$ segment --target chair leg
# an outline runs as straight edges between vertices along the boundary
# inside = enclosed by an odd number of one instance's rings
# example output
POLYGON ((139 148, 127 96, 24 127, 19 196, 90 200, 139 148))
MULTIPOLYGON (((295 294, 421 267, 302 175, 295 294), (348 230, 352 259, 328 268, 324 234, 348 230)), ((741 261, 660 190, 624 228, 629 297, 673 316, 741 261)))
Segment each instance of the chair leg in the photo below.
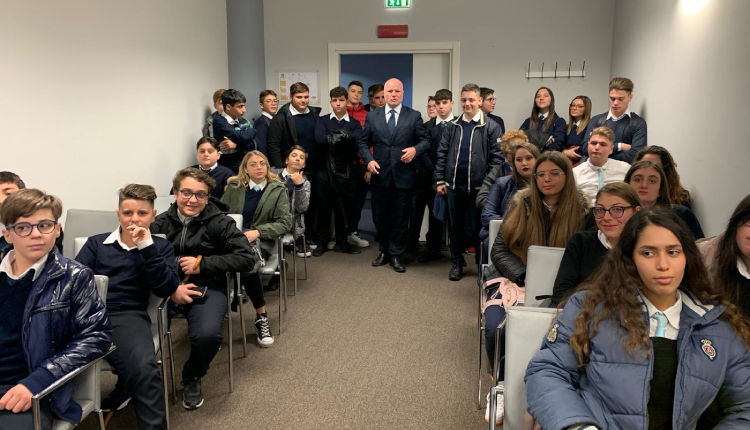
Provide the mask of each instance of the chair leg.
POLYGON ((496 429, 495 419, 497 407, 497 394, 504 394, 504 385, 495 385, 490 390, 490 396, 489 403, 490 407, 489 416, 490 418, 489 423, 490 421, 489 429, 494 430, 496 429))
POLYGON ((164 342, 165 340, 163 318, 163 313, 162 309, 159 309, 157 315, 158 320, 157 322, 157 326, 159 345, 159 358, 158 364, 161 372, 163 393, 167 428, 168 429, 170 425, 169 416, 169 396, 167 376, 166 356, 164 342))
POLYGON ((233 335, 232 324, 232 318, 229 306, 231 305, 231 300, 228 296, 227 321, 227 326, 228 362, 229 392, 232 393, 233 391, 233 340, 232 333, 233 335))
MULTIPOLYGON (((303 269, 304 276, 300 279, 304 280, 307 280, 308 276, 307 271, 307 258, 303 259, 303 265, 304 271, 303 269)), ((305 255, 307 255, 308 249, 306 239, 305 239, 303 243, 303 247, 305 255)), ((305 238, 304 234, 303 236, 302 235, 303 239, 305 238)))
POLYGON ((97 412, 99 428, 101 430, 105 430, 106 427, 104 419, 103 412, 101 409, 99 409, 95 412, 97 412))
MULTIPOLYGON (((243 358, 247 356, 247 336, 245 320, 243 306, 240 298, 239 306, 239 310, 241 327, 242 338, 243 350, 243 358)), ((240 278, 240 274, 238 271, 235 275, 235 280, 237 287, 237 292, 239 293, 240 278)))
POLYGON ((290 295, 295 296, 296 296, 297 290, 297 256, 296 239, 294 242, 295 244, 293 248, 292 256, 293 274, 293 291, 295 293, 290 295))
POLYGON ((168 330, 166 335, 167 339, 169 352, 170 372, 170 377, 172 389, 173 398, 173 402, 177 403, 178 399, 177 394, 177 390, 175 374, 175 368, 173 346, 172 341, 171 330, 172 329, 168 330))

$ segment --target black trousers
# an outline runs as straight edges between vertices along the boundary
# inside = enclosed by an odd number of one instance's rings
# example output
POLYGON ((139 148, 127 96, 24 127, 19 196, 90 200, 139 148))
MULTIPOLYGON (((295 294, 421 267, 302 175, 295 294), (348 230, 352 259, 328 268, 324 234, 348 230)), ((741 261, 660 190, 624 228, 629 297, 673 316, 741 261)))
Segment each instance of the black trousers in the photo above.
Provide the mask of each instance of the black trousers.
POLYGON ((412 200, 411 214, 410 218, 407 244, 415 249, 418 247, 425 207, 429 208, 429 222, 428 231, 426 235, 426 248, 427 252, 440 253, 442 248, 442 243, 443 223, 433 216, 434 201, 436 192, 433 188, 432 174, 428 170, 420 169, 418 172, 418 178, 414 193, 412 200))
POLYGON ((151 332, 151 321, 146 311, 125 311, 109 313, 112 330, 113 341, 117 348, 106 358, 113 366, 118 377, 117 386, 133 396, 134 405, 139 430, 150 429, 166 429, 166 412, 163 395, 163 386, 158 366, 155 360, 155 348, 151 332))
POLYGON ((317 225, 316 230, 318 243, 324 246, 331 239, 331 216, 334 215, 335 241, 340 244, 346 241, 347 234, 356 230, 356 226, 351 227, 349 223, 353 217, 352 213, 357 209, 357 190, 353 178, 348 181, 339 181, 335 183, 331 181, 326 171, 318 171, 316 175, 316 186, 313 190, 317 203, 316 209, 317 213, 315 218, 317 225))
MULTIPOLYGON (((4 409, 0 411, 0 430, 33 430, 33 414, 31 408, 26 411, 18 413, 14 413, 4 409)), ((51 429, 52 425, 53 415, 48 399, 46 398, 40 402, 41 420, 41 426, 43 430, 51 429)), ((0 385, 0 398, 10 389, 13 388, 13 385, 0 385)))
POLYGON ((352 179, 355 189, 354 194, 354 203, 351 211, 347 215, 347 226, 349 230, 348 233, 356 233, 360 222, 361 216, 369 189, 369 184, 364 179, 366 168, 364 164, 358 164, 354 171, 354 176, 352 179))
POLYGON ((224 317, 227 311, 227 299, 225 291, 209 288, 205 298, 201 301, 196 301, 191 304, 178 306, 177 311, 183 313, 188 321, 188 331, 191 347, 188 359, 183 368, 182 375, 183 381, 201 378, 206 374, 212 361, 219 349, 223 338, 222 326, 224 317))
POLYGON ((448 215, 449 221, 448 226, 449 236, 451 240, 450 247, 451 259, 455 262, 459 262, 463 260, 463 253, 468 246, 474 246, 477 254, 480 246, 479 237, 479 228, 481 224, 480 213, 479 209, 475 206, 475 201, 478 190, 472 190, 470 191, 457 189, 453 190, 449 188, 447 191, 448 215))
POLYGON ((405 251, 405 245, 409 219, 409 212, 412 195, 412 189, 401 189, 391 185, 385 186, 377 182, 372 184, 373 200, 375 204, 374 211, 374 219, 377 230, 376 239, 379 244, 379 249, 381 253, 394 257, 400 257, 405 251))

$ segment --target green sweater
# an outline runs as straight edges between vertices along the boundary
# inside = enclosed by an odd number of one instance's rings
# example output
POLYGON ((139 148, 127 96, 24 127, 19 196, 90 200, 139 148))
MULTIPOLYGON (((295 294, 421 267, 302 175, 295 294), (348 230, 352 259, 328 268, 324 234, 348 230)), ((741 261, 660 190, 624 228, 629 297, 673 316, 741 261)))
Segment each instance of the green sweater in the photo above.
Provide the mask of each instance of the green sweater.
MULTIPOLYGON (((260 247, 272 255, 275 251, 275 241, 278 237, 290 232, 292 224, 292 218, 289 201, 285 185, 277 181, 269 181, 255 211, 250 229, 245 230, 258 230, 260 234, 260 247)), ((229 213, 242 213, 244 205, 246 186, 235 183, 228 183, 224 194, 220 200, 229 206, 229 213)))

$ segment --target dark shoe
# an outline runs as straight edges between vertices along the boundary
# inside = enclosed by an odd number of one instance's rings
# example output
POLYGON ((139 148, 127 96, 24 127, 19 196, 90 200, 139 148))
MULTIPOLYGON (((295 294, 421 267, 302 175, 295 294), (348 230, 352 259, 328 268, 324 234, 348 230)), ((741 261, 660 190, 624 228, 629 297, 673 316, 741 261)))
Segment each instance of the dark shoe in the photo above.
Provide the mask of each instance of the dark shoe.
POLYGON ((230 308, 232 312, 237 312, 240 300, 238 296, 232 290, 232 299, 231 303, 230 308))
POLYGON ((424 251, 416 260, 420 263, 425 263, 436 260, 440 259, 442 257, 441 253, 433 251, 424 251))
POLYGON ((190 410, 195 410, 202 406, 204 400, 202 394, 200 379, 195 379, 191 380, 184 380, 183 383, 184 388, 183 391, 183 399, 182 404, 185 409, 190 410))
POLYGON ((382 266, 388 264, 388 259, 387 255, 381 252, 378 256, 377 258, 372 261, 372 266, 376 267, 378 266, 382 266))
POLYGON ((401 261, 401 257, 391 257, 390 262, 390 264, 397 273, 402 273, 406 271, 405 267, 401 261))
POLYGON ((257 314, 255 322, 256 331, 257 335, 257 340, 258 344, 262 346, 267 348, 272 346, 274 342, 274 338, 272 333, 270 327, 269 321, 266 314, 261 315, 257 314))
POLYGON ((351 254, 360 254, 361 250, 353 247, 346 242, 344 242, 336 245, 334 249, 335 252, 351 254))
POLYGON ((451 269, 450 268, 449 276, 449 280, 452 281, 459 281, 464 275, 463 271, 462 266, 459 262, 454 262, 451 269))
POLYGON ((279 279, 277 276, 273 276, 265 287, 264 290, 268 292, 278 290, 280 285, 279 279))
POLYGON ((124 388, 122 388, 116 384, 115 388, 106 398, 102 400, 101 404, 101 408, 103 412, 112 412, 119 411, 125 408, 130 402, 132 397, 128 394, 124 388))
POLYGON ((324 253, 328 250, 327 247, 323 246, 317 246, 312 252, 312 256, 317 257, 321 256, 324 253))

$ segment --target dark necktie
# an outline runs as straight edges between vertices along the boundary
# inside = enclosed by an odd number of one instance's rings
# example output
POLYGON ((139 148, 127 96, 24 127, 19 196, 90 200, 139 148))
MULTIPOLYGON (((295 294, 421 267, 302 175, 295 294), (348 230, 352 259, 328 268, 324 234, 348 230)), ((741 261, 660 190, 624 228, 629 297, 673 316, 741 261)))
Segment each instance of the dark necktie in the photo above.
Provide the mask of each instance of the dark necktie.
POLYGON ((543 115, 539 115, 539 120, 540 122, 544 122, 545 118, 543 115))
POLYGON ((389 113, 390 113, 390 116, 387 123, 388 128, 391 133, 395 130, 396 124, 396 113, 395 109, 391 109, 389 113))

